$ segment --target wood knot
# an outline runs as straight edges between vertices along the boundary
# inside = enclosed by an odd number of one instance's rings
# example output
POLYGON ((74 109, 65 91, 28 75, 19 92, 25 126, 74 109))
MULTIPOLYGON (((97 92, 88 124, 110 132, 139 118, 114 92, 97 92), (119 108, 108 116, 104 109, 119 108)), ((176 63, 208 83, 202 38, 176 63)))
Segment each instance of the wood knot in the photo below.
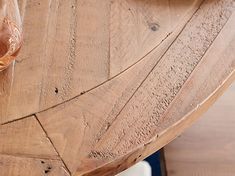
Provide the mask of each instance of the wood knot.
POLYGON ((160 26, 158 23, 148 23, 150 29, 155 32, 155 31, 159 30, 160 26))

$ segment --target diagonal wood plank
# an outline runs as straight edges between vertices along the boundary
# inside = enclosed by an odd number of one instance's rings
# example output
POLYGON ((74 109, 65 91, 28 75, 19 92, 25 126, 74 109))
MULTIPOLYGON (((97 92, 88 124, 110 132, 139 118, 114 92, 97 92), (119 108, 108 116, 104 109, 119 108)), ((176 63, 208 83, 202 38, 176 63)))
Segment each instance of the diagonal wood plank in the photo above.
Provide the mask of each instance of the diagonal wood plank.
POLYGON ((55 159, 59 159, 58 158, 57 154, 46 135, 34 117, 30 117, 25 119, 24 119, 0 126, 0 154, 7 155, 16 155, 28 157, 55 159))
POLYGON ((103 1, 85 0, 87 1, 75 0, 66 1, 61 0, 52 2, 52 8, 50 12, 50 17, 48 27, 48 37, 44 58, 46 58, 45 70, 41 97, 39 104, 40 104, 40 109, 45 109, 56 104, 60 103, 89 89, 103 82, 108 79, 109 65, 109 24, 110 2, 109 0, 103 1))

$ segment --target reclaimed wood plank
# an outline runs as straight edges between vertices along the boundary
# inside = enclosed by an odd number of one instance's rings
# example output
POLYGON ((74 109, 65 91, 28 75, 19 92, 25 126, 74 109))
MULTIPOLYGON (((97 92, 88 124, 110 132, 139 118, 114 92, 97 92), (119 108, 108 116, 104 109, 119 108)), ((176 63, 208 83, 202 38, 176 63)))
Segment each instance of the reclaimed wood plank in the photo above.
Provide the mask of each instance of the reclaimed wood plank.
MULTIPOLYGON (((32 171, 30 167, 41 158, 58 161, 61 168, 69 168, 66 172, 59 170, 59 174, 86 175, 113 175, 127 168, 165 145, 192 124, 217 98, 234 79, 235 75, 235 58, 231 53, 234 49, 235 42, 234 19, 234 0, 224 0, 186 1, 178 0, 168 16, 161 16, 160 21, 166 19, 166 23, 161 23, 165 33, 160 29, 155 31, 156 24, 147 29, 142 20, 148 21, 151 16, 159 17, 154 12, 161 4, 169 8, 170 2, 160 1, 150 1, 152 6, 145 1, 133 1, 117 2, 109 1, 99 2, 76 0, 65 2, 61 0, 39 1, 26 0, 20 5, 22 14, 24 14, 24 29, 31 32, 27 33, 25 39, 26 44, 16 62, 14 81, 10 82, 12 70, 2 73, 0 93, 4 94, 0 99, 5 104, 1 105, 0 113, 2 136, 3 141, 0 145, 2 161, 8 166, 8 160, 16 164, 17 170, 13 167, 5 167, 18 171, 19 167, 18 160, 24 162, 28 172, 32 171), (118 27, 112 22, 113 28, 118 31, 128 29, 127 33, 119 34, 125 36, 130 44, 114 42, 123 37, 110 38, 110 18, 115 21, 115 15, 128 16, 126 21, 118 27), (111 43, 120 47, 121 56, 126 56, 128 60, 123 59, 116 69, 110 69, 112 59, 119 59, 110 47, 111 43), (136 41, 130 42, 133 26, 126 26, 128 19, 134 24, 138 24, 137 35, 142 37, 135 46, 136 41), (137 23, 124 12, 117 13, 120 5, 124 8, 136 9, 137 23), (143 52, 133 52, 138 47, 143 48, 143 52), (38 120, 33 116, 25 118, 28 114, 36 114, 38 120), (87 13, 83 18, 81 14, 87 13), (22 143, 27 144, 21 148, 22 143), (141 58, 143 53, 145 57, 141 58)), ((160 10, 160 14, 167 13, 160 10)), ((10 174, 7 169, 5 173, 10 174)))

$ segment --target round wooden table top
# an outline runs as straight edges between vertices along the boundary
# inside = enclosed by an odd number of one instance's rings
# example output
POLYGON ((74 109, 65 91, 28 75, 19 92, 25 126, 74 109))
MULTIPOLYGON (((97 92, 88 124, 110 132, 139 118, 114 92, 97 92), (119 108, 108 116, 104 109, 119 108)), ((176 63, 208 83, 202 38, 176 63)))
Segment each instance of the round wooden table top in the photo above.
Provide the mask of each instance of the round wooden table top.
POLYGON ((105 0, 23 0, 19 2, 24 30, 24 43, 20 54, 14 65, 0 74, 0 176, 42 176, 46 175, 59 176, 111 176, 125 169, 159 149, 175 138, 194 122, 216 99, 235 78, 235 25, 234 0, 105 0))

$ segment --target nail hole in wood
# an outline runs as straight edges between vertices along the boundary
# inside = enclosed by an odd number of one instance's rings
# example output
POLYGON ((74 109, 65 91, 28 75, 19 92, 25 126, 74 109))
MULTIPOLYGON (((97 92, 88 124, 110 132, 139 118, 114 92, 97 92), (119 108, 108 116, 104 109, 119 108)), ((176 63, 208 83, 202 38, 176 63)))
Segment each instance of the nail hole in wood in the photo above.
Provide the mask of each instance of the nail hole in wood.
POLYGON ((55 88, 55 92, 57 95, 59 91, 58 88, 55 88))
POLYGON ((50 172, 50 169, 49 171, 48 169, 44 171, 45 173, 46 174, 50 172))

